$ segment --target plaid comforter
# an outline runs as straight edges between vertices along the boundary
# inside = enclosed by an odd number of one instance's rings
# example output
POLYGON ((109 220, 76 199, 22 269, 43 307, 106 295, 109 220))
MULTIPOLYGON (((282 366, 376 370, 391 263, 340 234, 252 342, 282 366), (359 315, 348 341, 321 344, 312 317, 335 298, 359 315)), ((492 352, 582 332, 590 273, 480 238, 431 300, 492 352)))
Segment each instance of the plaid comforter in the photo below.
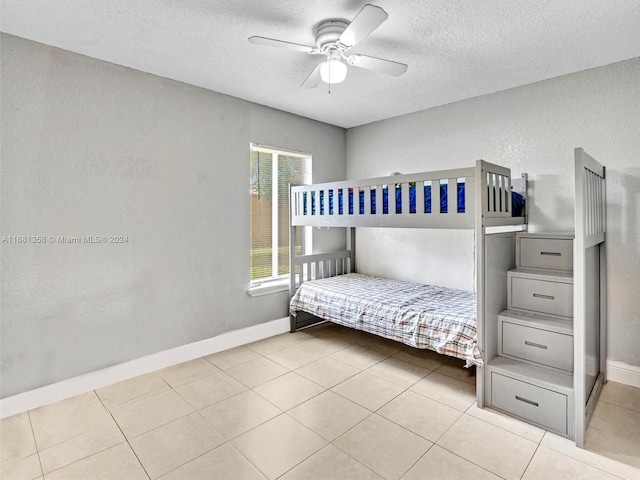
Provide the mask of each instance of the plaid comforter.
POLYGON ((290 302, 290 312, 294 317, 299 310, 310 313, 320 318, 401 342, 417 348, 434 350, 439 353, 467 360, 467 364, 483 364, 477 344, 476 305, 474 293, 466 291, 386 279, 354 273, 319 280, 306 281, 300 286, 290 302))

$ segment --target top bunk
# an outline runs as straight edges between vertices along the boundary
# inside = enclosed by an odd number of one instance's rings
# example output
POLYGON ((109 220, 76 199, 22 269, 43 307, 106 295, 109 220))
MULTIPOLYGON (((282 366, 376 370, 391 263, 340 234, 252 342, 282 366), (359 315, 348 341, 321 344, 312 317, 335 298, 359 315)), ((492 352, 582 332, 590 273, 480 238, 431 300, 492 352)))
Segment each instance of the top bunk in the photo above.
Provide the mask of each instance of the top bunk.
POLYGON ((474 229, 482 227, 518 226, 526 225, 526 208, 527 178, 526 173, 512 180, 510 169, 479 160, 475 167, 373 178, 361 180, 349 180, 319 184, 291 186, 290 193, 291 226, 342 227, 381 227, 455 229, 474 229))

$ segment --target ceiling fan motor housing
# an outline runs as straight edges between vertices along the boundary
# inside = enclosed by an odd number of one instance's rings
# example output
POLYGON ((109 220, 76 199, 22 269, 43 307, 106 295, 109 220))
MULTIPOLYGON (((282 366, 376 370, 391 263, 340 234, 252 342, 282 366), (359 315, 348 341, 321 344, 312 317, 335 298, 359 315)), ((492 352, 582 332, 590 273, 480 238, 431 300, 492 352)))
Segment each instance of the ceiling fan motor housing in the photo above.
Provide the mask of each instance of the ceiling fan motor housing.
POLYGON ((318 49, 322 51, 332 46, 337 46, 338 39, 350 23, 339 19, 331 19, 323 21, 316 26, 315 31, 315 42, 318 49))

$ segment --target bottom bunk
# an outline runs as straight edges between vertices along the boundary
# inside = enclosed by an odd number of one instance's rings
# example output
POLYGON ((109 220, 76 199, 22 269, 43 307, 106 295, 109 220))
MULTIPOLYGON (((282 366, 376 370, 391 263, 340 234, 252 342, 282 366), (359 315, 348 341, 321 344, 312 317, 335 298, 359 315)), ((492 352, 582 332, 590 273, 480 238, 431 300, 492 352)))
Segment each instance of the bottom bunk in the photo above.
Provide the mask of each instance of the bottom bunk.
POLYGON ((387 279, 354 273, 348 273, 321 279, 305 281, 298 287, 290 302, 290 312, 292 319, 292 330, 314 323, 317 319, 326 320, 400 342, 421 349, 429 349, 438 353, 466 360, 467 364, 483 364, 477 342, 476 300, 473 292, 387 279))

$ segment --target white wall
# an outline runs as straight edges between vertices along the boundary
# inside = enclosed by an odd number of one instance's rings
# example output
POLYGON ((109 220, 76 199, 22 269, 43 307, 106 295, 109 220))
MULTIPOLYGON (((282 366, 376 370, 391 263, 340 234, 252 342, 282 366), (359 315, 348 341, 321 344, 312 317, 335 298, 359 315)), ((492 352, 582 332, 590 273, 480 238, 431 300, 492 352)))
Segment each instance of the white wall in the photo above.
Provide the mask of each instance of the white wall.
MULTIPOLYGON (((1 34, 1 234, 45 236, 120 235, 129 237, 126 244, 0 244, 2 309, 0 370, 2 398, 125 361, 287 315, 287 292, 252 298, 244 292, 249 280, 249 143, 255 142, 312 153, 314 182, 337 180, 345 177, 345 130, 205 90, 1 34)), ((344 243, 344 236, 323 232, 315 239, 319 250, 344 243)))
MULTIPOLYGON (((472 166, 477 158, 511 167, 513 174, 530 173, 530 226, 532 231, 572 231, 574 218, 573 149, 580 146, 607 167, 607 211, 609 358, 640 367, 640 169, 640 58, 427 110, 347 130, 347 178, 362 178, 390 174, 393 170, 404 173, 472 166)), ((430 231, 388 231, 359 229, 358 234, 358 267, 360 271, 472 290, 474 286, 473 237, 470 232, 430 231)))

